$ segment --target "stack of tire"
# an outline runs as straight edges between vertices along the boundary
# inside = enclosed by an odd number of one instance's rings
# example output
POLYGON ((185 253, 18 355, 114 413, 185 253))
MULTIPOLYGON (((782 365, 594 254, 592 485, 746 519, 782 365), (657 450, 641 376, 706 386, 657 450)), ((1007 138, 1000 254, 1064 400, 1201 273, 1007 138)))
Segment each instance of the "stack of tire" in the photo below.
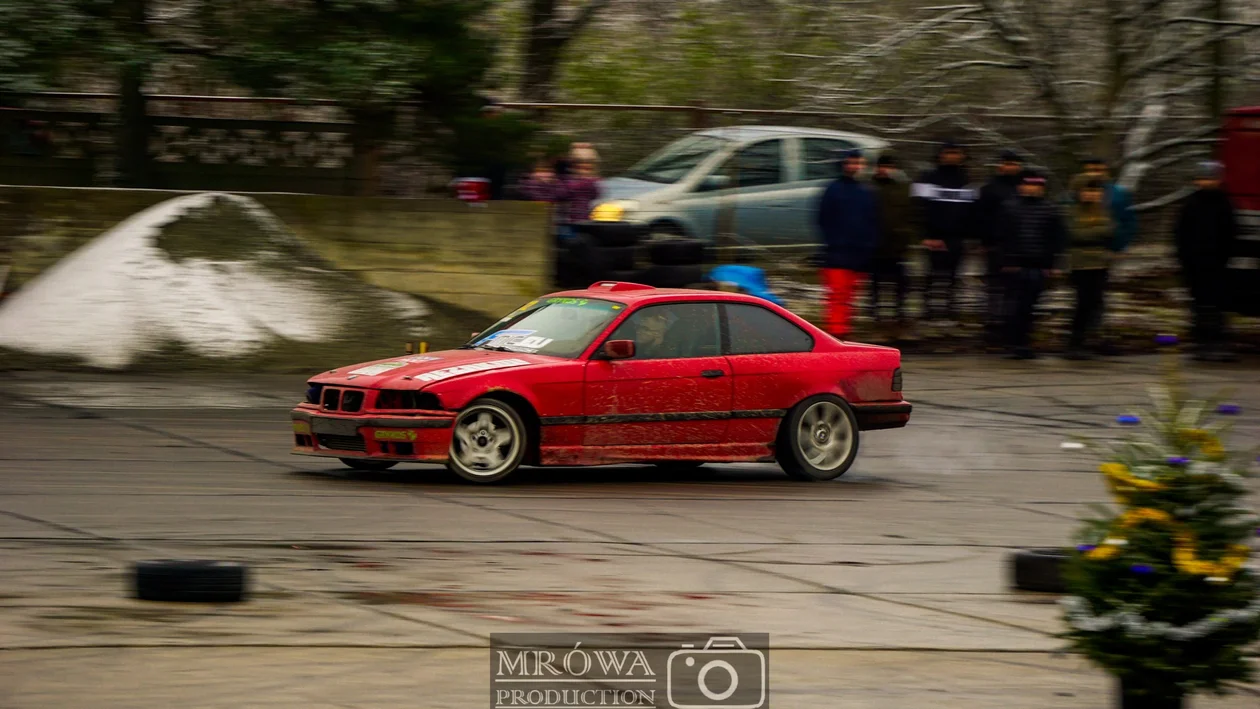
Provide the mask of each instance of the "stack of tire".
POLYGON ((700 240, 677 236, 666 236, 651 240, 646 246, 649 265, 640 274, 638 282, 660 288, 683 288, 694 287, 705 283, 705 268, 710 259, 706 244, 700 240))
POLYGON ((562 288, 584 288, 597 281, 611 280, 637 282, 640 273, 636 270, 640 245, 647 233, 646 225, 623 223, 605 223, 589 222, 577 225, 577 234, 571 242, 560 247, 557 254, 556 273, 557 285, 562 288))

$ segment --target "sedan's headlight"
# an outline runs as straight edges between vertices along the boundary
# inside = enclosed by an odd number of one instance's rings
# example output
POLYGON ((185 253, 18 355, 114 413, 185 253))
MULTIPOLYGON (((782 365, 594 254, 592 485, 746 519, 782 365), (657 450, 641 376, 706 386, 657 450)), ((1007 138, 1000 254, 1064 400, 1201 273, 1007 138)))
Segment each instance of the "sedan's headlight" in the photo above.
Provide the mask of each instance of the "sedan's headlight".
POLYGON ((626 212, 634 210, 638 208, 638 202, 631 200, 615 200, 597 205, 591 212, 590 217, 592 221, 609 222, 616 222, 623 221, 625 216, 626 212))

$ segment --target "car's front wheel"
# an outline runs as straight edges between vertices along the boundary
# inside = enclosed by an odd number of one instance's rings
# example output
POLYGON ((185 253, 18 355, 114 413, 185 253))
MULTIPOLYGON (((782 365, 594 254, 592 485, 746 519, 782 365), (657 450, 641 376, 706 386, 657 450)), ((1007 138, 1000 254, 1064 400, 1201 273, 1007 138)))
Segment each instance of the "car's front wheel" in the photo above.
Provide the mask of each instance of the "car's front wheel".
POLYGON ((464 479, 476 483, 492 483, 503 479, 519 467, 527 450, 527 432, 523 419, 510 405, 495 399, 478 399, 465 408, 456 418, 449 454, 448 468, 464 479))
POLYGON ((838 478, 848 470, 856 457, 859 441, 857 421, 853 411, 842 398, 832 395, 820 395, 806 399, 793 408, 783 425, 776 450, 776 459, 785 472, 793 478, 810 481, 820 481, 838 478))

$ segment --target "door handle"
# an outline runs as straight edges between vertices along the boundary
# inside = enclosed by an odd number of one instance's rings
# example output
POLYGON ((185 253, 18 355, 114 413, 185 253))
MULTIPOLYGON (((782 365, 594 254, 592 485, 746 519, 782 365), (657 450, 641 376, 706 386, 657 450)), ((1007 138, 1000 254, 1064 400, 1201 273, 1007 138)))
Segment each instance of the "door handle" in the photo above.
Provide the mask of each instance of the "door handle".
POLYGON ((722 370, 718 369, 711 370, 705 370, 701 373, 703 377, 708 378, 714 378, 723 376, 726 373, 722 370))

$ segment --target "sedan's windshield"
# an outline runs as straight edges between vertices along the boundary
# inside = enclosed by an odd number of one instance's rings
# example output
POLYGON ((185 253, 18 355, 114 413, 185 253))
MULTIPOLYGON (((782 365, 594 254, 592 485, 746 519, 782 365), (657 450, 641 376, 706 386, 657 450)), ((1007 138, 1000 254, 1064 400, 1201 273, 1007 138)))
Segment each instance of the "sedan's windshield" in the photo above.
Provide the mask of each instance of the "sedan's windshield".
POLYGON ((631 167, 624 175, 626 177, 654 182, 672 184, 682 179, 704 160, 725 144, 727 140, 710 136, 692 135, 675 142, 631 167))
POLYGON ((573 359, 581 354, 591 343, 624 309, 623 305, 599 299, 553 297, 538 301, 532 301, 474 337, 465 347, 510 352, 533 353, 573 359))

